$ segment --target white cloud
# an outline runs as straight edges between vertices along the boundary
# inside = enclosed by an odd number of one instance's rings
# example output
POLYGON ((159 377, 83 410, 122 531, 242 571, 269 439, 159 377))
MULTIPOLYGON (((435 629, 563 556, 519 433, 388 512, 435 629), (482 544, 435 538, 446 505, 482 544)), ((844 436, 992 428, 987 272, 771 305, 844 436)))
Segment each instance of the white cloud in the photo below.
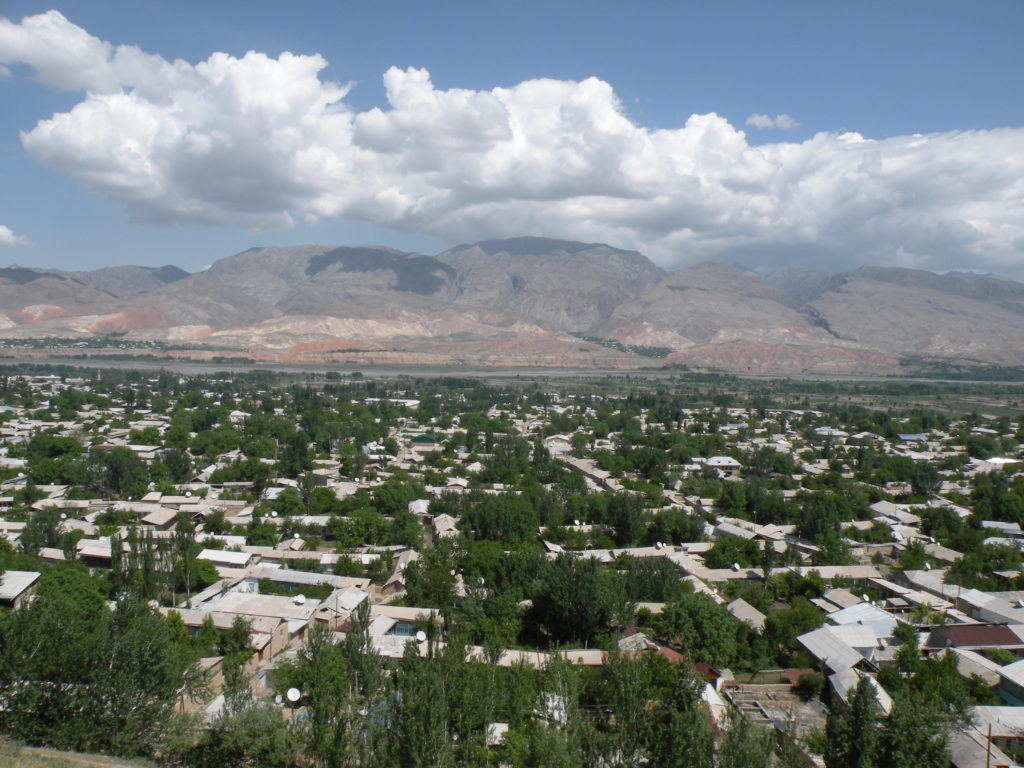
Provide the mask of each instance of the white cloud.
POLYGON ((26 237, 16 235, 10 228, 4 225, 0 225, 0 247, 9 247, 26 246, 31 245, 26 237))
POLYGON ((7 77, 11 75, 10 69, 3 65, 0 65, 0 78, 7 77))
MULTIPOLYGON (((68 174, 97 193, 125 203, 137 220, 158 224, 192 222, 266 229, 325 218, 356 220, 426 233, 450 242, 526 234, 542 234, 637 248, 667 266, 721 258, 760 263, 816 260, 828 267, 877 262, 940 269, 964 267, 1002 272, 1018 269, 1024 242, 1024 129, 956 132, 869 140, 853 133, 820 133, 805 141, 751 145, 743 132, 715 114, 693 115, 677 129, 651 130, 629 119, 609 83, 593 78, 578 82, 538 79, 488 91, 436 89, 425 70, 392 68, 383 75, 389 106, 358 113, 345 103, 348 87, 319 78, 326 63, 320 56, 215 53, 201 63, 170 62, 130 46, 111 46, 51 12, 15 23, 0 20, 0 63, 24 63, 47 85, 86 92, 74 109, 43 120, 21 137, 24 149, 36 160, 68 174)), ((797 125, 789 116, 751 116, 747 123, 785 129, 797 125)))
POLYGON ((784 130, 792 130, 799 126, 799 123, 793 118, 787 114, 783 113, 781 114, 777 114, 775 118, 775 124, 777 128, 784 130))
POLYGON ((745 121, 747 125, 760 129, 768 129, 775 128, 783 130, 792 130, 799 126, 799 123, 789 115, 784 113, 778 114, 773 118, 768 114, 755 113, 747 117, 745 121))

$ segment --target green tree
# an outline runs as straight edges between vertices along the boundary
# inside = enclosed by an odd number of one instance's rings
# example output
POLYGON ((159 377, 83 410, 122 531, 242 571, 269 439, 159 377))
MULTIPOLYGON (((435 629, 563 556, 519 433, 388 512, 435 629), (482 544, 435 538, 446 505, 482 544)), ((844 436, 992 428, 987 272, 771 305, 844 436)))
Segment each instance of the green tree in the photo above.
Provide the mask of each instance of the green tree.
POLYGON ((884 758, 881 764, 886 768, 901 768, 908 765, 919 766, 923 768, 945 768, 951 763, 948 747, 948 735, 953 725, 940 709, 941 705, 915 697, 899 697, 894 703, 892 711, 888 718, 884 742, 884 758))
POLYGON ((686 675, 680 675, 667 695, 651 711, 651 736, 648 743, 649 763, 653 768, 712 768, 714 764, 714 741, 701 695, 702 684, 686 675))
POLYGON ((538 635, 559 643, 582 645, 592 642, 596 635, 607 628, 616 609, 616 592, 612 575, 606 571, 593 559, 563 554, 544 568, 532 594, 532 604, 527 619, 538 635))
POLYGON ((874 768, 878 765, 881 751, 879 723, 881 711, 873 681, 863 676, 849 697, 848 711, 842 712, 835 707, 829 711, 826 726, 827 749, 825 754, 826 768, 874 768))
POLYGON ((755 725, 742 713, 737 709, 731 709, 727 720, 725 736, 717 758, 716 768, 770 768, 774 763, 773 757, 775 740, 772 731, 755 725))
POLYGON ((688 593, 666 605, 662 613, 654 619, 654 627, 659 637, 666 639, 675 647, 679 648, 691 663, 708 662, 717 666, 729 666, 737 658, 740 634, 744 627, 722 606, 718 604, 708 595, 701 593, 688 593))

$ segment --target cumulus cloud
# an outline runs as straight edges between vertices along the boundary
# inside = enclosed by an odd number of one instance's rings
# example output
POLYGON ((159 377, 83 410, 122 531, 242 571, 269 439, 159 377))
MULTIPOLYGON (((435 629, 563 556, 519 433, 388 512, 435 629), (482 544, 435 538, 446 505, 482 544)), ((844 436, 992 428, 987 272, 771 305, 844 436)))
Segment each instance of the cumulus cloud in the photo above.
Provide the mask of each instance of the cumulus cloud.
POLYGON ((4 225, 0 225, 0 247, 9 247, 26 246, 31 245, 26 237, 16 235, 10 228, 4 225))
MULTIPOLYGON (((391 68, 384 75, 388 106, 359 112, 345 102, 349 86, 320 78, 327 61, 318 56, 215 53, 200 63, 169 61, 136 48, 104 43, 53 11, 15 23, 0 19, 0 63, 28 65, 47 86, 85 92, 73 109, 43 120, 20 137, 26 153, 100 194, 125 203, 137 220, 155 224, 191 222, 265 229, 326 218, 357 220, 430 234, 451 242, 530 234, 603 242, 641 250, 666 266, 723 258, 758 263, 816 260, 828 267, 877 262, 946 270, 965 266, 1001 272, 1017 269, 1024 240, 1024 129, 954 132, 870 140, 855 133, 820 133, 805 141, 750 145, 744 133, 716 114, 693 115, 679 128, 652 130, 630 120, 609 83, 593 78, 579 82, 539 79, 487 91, 437 89, 426 70, 391 68)), ((785 129, 797 125, 789 116, 752 115, 747 123, 785 129)))
POLYGON ((768 129, 775 128, 785 130, 792 130, 800 125, 797 121, 787 114, 777 114, 774 118, 767 114, 755 113, 746 118, 746 125, 759 129, 768 129))

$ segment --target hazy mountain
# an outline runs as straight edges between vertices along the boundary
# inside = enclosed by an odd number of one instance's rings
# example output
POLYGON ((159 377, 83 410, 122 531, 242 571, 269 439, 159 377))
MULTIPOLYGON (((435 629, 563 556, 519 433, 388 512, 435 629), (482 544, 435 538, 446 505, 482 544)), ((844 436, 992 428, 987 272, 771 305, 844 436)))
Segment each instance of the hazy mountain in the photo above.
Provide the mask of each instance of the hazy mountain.
POLYGON ((158 268, 130 265, 117 267, 108 267, 90 271, 70 273, 76 280, 117 297, 155 290, 181 279, 188 277, 189 273, 181 268, 171 265, 166 265, 158 268))
POLYGON ((1024 284, 972 274, 937 274, 916 270, 868 267, 834 275, 816 268, 787 268, 758 273, 727 264, 704 264, 666 274, 640 253, 597 244, 526 237, 461 245, 433 257, 378 247, 305 246, 256 248, 219 260, 203 272, 189 274, 177 268, 118 267, 75 273, 17 267, 0 269, 0 326, 3 336, 19 338, 54 336, 88 339, 113 333, 132 339, 162 340, 206 350, 232 350, 259 359, 449 364, 631 366, 677 363, 730 370, 797 372, 889 373, 905 370, 905 363, 997 364, 1024 366, 1024 284))
POLYGON ((534 237, 521 237, 459 246, 439 255, 438 259, 454 269, 458 291, 453 303, 460 306, 479 307, 530 318, 545 326, 573 332, 587 332, 608 318, 619 305, 640 296, 663 276, 663 271, 641 254, 600 244, 589 244, 534 237))

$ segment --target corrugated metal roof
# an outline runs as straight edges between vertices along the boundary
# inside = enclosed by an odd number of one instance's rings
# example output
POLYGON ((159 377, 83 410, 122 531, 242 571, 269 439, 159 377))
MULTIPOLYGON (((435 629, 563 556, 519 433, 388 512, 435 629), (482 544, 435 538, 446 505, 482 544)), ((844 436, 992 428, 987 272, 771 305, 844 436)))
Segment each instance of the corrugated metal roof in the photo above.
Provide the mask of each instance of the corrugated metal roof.
POLYGON ((978 624, 974 625, 963 625, 939 628, 932 631, 929 642, 934 647, 954 646, 959 647, 979 647, 1020 646, 1024 644, 1014 631, 1005 625, 991 625, 978 624))

